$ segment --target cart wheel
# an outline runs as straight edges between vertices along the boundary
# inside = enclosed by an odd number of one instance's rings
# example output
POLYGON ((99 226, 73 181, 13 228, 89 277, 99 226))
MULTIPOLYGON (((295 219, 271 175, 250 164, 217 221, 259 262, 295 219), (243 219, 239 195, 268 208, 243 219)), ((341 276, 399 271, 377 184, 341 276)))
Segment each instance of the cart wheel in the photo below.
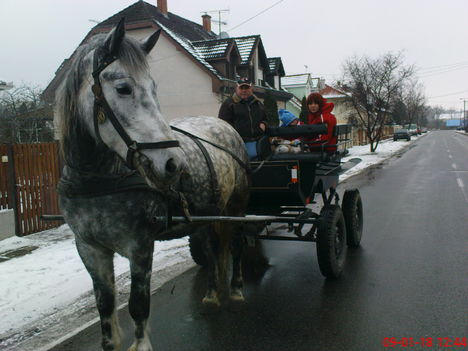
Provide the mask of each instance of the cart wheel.
POLYGON ((353 247, 359 247, 362 235, 363 227, 363 211, 362 202, 359 191, 356 188, 351 190, 346 190, 343 197, 342 209, 346 224, 347 236, 347 242, 348 246, 353 247))
POLYGON ((347 249, 346 242, 346 227, 343 214, 339 206, 335 205, 327 205, 321 212, 320 217, 321 221, 318 227, 316 245, 317 243, 317 252, 319 267, 322 274, 328 278, 338 278, 342 272, 344 267, 347 249))
POLYGON ((200 232, 194 232, 196 233, 192 233, 189 237, 189 248, 191 255, 192 258, 195 263, 203 267, 207 266, 207 260, 206 255, 203 249, 203 237, 204 233, 200 232))

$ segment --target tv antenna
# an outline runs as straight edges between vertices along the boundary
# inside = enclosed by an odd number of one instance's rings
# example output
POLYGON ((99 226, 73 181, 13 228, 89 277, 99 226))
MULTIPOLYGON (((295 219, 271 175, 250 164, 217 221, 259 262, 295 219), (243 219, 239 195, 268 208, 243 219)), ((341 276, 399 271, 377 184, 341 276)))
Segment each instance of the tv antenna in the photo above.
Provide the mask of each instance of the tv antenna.
POLYGON ((221 18, 221 14, 224 13, 228 13, 231 11, 228 9, 224 9, 222 10, 218 10, 204 11, 202 12, 203 14, 216 13, 218 14, 218 20, 212 20, 213 22, 218 24, 219 32, 220 34, 221 32, 221 25, 225 25, 229 24, 225 21, 222 21, 221 18))

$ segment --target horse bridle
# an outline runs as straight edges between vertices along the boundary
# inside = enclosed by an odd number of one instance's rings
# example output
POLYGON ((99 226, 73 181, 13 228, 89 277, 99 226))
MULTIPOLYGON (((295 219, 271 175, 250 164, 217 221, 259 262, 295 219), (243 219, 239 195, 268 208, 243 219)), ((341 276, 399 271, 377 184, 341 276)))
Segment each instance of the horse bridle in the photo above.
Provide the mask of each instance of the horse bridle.
POLYGON ((93 93, 95 98, 93 111, 94 115, 93 120, 95 133, 99 141, 104 144, 99 132, 99 124, 104 123, 107 118, 108 118, 117 132, 126 144, 128 148, 126 159, 127 166, 131 169, 135 169, 133 162, 133 159, 136 152, 145 149, 159 149, 176 147, 180 147, 178 140, 169 140, 156 142, 142 143, 132 140, 116 117, 104 96, 99 78, 100 74, 103 70, 117 59, 116 55, 108 53, 104 53, 102 60, 99 60, 99 52, 104 50, 95 49, 93 63, 93 70, 92 74, 94 81, 92 88, 93 93))

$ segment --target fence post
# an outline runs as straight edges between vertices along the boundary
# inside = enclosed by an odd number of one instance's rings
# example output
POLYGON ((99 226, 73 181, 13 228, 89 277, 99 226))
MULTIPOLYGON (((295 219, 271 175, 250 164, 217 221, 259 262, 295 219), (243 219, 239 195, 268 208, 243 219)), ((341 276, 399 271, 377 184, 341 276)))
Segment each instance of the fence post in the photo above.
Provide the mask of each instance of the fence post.
POLYGON ((12 144, 7 144, 8 169, 8 191, 9 195, 8 196, 11 201, 10 204, 14 212, 15 224, 15 235, 18 236, 19 234, 19 225, 20 217, 18 211, 17 195, 16 186, 16 180, 14 163, 14 159, 13 148, 12 144))

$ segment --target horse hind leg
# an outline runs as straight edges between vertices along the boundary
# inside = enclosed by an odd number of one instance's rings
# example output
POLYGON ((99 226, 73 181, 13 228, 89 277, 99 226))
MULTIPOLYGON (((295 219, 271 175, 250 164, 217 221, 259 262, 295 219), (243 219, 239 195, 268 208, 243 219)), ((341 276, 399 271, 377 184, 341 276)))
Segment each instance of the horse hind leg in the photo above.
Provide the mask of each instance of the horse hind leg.
POLYGON ((150 309, 150 304, 151 292, 150 285, 152 266, 154 243, 145 244, 145 253, 140 252, 136 253, 130 261, 131 279, 131 290, 129 302, 129 308, 130 314, 135 324, 135 339, 128 351, 152 351, 151 341, 150 343, 148 321, 150 309), (148 246, 152 247, 148 251, 148 246))
POLYGON ((205 255, 207 260, 207 290, 202 302, 207 308, 216 308, 220 306, 220 295, 222 290, 223 276, 225 277, 224 271, 225 266, 222 262, 224 258, 222 251, 224 246, 219 234, 221 227, 219 224, 212 224, 207 231, 207 235, 203 238, 205 238, 203 247, 205 251, 205 255))
POLYGON ((84 242, 78 237, 76 237, 76 245, 80 256, 84 264, 92 279, 97 308, 100 316, 102 339, 102 348, 106 351, 119 351, 121 347, 121 330, 119 324, 116 310, 115 289, 115 284, 113 258, 114 253, 107 249, 96 247, 84 242))
POLYGON ((231 243, 232 267, 232 274, 229 299, 230 298, 231 302, 237 303, 241 303, 245 301, 243 294, 243 281, 241 263, 244 244, 244 239, 240 234, 235 233, 232 238, 231 243))

